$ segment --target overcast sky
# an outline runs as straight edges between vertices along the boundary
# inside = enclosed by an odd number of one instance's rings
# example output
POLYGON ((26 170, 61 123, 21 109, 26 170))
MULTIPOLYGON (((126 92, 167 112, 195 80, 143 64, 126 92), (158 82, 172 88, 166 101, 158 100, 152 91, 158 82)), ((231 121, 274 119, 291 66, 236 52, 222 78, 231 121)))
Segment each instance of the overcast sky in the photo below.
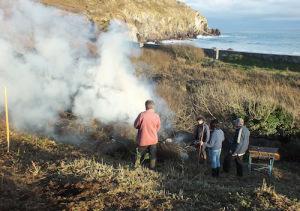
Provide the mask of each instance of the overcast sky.
POLYGON ((286 29, 300 28, 300 0, 181 0, 195 9, 199 10, 208 20, 210 26, 227 30, 228 29, 250 28, 254 30, 258 30, 263 28, 268 29, 276 29, 280 30, 283 26, 286 29))

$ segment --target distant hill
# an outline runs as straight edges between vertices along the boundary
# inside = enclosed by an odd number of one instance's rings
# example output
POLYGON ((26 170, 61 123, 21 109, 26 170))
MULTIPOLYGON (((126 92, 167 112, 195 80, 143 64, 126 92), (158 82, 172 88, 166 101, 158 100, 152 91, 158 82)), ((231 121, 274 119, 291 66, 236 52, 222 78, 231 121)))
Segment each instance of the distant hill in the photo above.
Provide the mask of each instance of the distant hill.
POLYGON ((138 40, 142 42, 149 41, 154 41, 166 39, 179 39, 193 37, 200 34, 206 34, 211 31, 208 27, 207 19, 198 12, 189 7, 183 3, 175 0, 124 0, 120 1, 112 0, 41 0, 44 4, 58 7, 70 11, 84 14, 104 29, 108 26, 111 19, 119 19, 125 22, 129 25, 133 32, 137 34, 138 40))

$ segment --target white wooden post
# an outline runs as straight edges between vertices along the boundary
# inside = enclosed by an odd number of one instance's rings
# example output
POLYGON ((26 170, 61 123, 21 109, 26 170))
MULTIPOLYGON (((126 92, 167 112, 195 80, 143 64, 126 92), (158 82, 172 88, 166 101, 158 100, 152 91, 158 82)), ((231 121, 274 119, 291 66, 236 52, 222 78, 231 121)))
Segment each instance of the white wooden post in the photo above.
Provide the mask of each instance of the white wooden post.
POLYGON ((219 60, 219 49, 216 48, 215 51, 215 59, 218 60, 219 60))

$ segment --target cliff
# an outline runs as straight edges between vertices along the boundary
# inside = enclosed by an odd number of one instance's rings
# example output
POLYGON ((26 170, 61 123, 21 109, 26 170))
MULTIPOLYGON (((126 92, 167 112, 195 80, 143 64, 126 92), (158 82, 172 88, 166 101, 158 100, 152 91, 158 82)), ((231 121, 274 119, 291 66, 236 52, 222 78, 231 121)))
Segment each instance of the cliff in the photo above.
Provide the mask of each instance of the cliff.
POLYGON ((118 19, 126 22, 135 34, 140 42, 164 40, 165 39, 177 39, 190 38, 199 35, 206 35, 212 31, 208 28, 208 24, 206 18, 196 11, 182 3, 175 0, 124 0, 120 1, 114 0, 41 0, 44 4, 59 7, 66 10, 74 12, 82 13, 92 20, 104 30, 112 19, 118 19))

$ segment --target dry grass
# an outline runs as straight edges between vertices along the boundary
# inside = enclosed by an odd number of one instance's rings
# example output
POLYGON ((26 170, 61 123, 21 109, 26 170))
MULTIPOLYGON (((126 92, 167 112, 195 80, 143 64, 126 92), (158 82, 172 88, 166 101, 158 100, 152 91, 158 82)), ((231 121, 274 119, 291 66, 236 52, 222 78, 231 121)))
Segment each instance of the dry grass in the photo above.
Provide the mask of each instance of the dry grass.
POLYGON ((295 203, 295 201, 289 199, 284 196, 277 193, 276 192, 274 188, 274 187, 267 185, 267 184, 264 180, 262 186, 256 189, 255 193, 258 199, 258 204, 261 208, 269 210, 277 210, 280 206, 282 210, 298 210, 300 209, 299 204, 295 203))
POLYGON ((159 48, 157 49, 144 49, 141 58, 136 63, 139 74, 143 74, 157 82, 157 91, 167 102, 176 115, 175 126, 179 129, 190 130, 195 116, 201 113, 210 118, 216 117, 222 120, 227 128, 235 116, 243 116, 250 122, 258 121, 262 124, 251 125, 252 130, 264 135, 277 134, 276 127, 272 128, 265 128, 264 124, 272 124, 270 117, 280 109, 290 115, 291 123, 281 122, 284 124, 290 124, 290 127, 299 128, 296 123, 300 118, 300 97, 299 93, 300 81, 300 74, 296 72, 285 72, 252 67, 246 67, 228 64, 216 61, 206 58, 201 50, 193 47, 177 46, 159 48))
POLYGON ((12 133, 12 146, 11 151, 8 155, 5 150, 5 143, 2 135, 4 131, 1 128, 0 161, 0 188, 1 210, 21 210, 25 209, 36 210, 44 209, 49 210, 149 210, 243 210, 299 210, 299 190, 293 185, 300 182, 299 171, 297 164, 282 162, 275 163, 274 177, 269 179, 266 174, 253 172, 240 180, 235 177, 234 172, 227 174, 222 174, 220 179, 214 179, 210 177, 210 169, 205 165, 198 166, 191 160, 183 162, 169 160, 159 161, 158 171, 154 172, 144 168, 132 169, 130 159, 113 158, 99 153, 94 143, 88 148, 82 147, 80 148, 56 143, 49 139, 21 134, 12 133), (263 182, 265 177, 267 183, 263 182))

